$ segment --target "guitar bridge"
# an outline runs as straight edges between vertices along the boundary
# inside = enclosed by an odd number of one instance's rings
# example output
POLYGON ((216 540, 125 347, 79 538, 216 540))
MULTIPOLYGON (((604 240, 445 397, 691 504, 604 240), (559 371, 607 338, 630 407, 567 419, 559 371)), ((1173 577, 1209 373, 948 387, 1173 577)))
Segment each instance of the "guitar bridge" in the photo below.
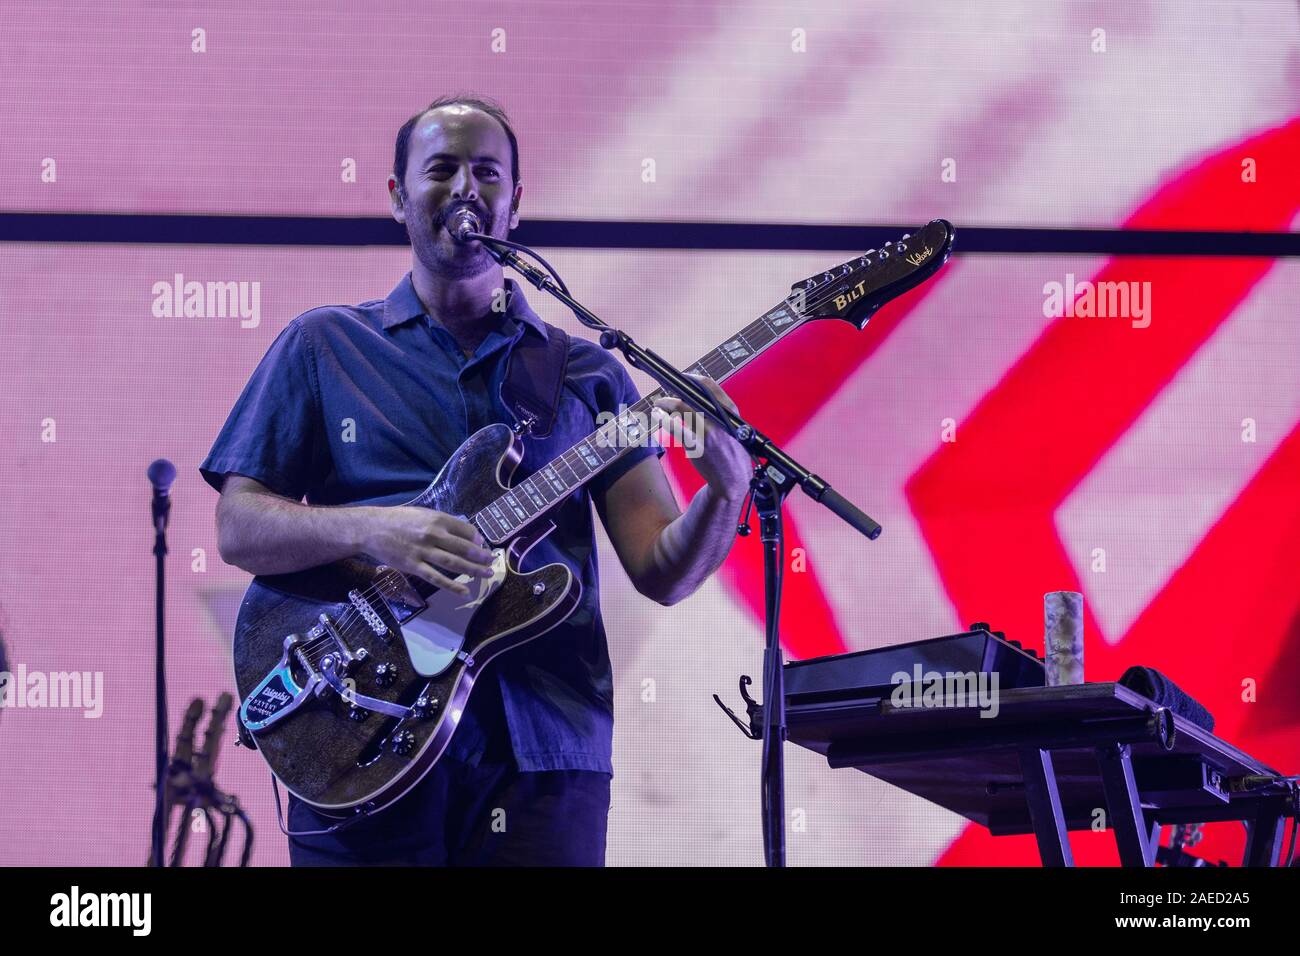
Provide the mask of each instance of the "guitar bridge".
POLYGON ((369 656, 364 647, 353 652, 343 640, 338 630, 327 614, 322 613, 318 623, 304 635, 292 634, 285 639, 280 661, 241 703, 240 719, 250 732, 264 729, 295 712, 311 695, 320 696, 332 688, 342 693, 341 675, 345 675, 369 656), (295 662, 306 679, 299 682, 294 667, 295 662))
POLYGON ((355 589, 349 592, 348 596, 353 606, 365 622, 377 636, 386 638, 389 634, 389 629, 379 614, 365 597, 355 589))
POLYGON ((322 676, 311 663, 308 655, 302 653, 301 645, 319 639, 310 632, 308 636, 293 634, 285 638, 282 656, 279 662, 242 702, 240 708, 240 723, 251 732, 264 729, 290 714, 304 703, 311 695, 321 693, 326 686, 322 676), (306 674, 306 680, 299 684, 290 660, 299 662, 306 674))

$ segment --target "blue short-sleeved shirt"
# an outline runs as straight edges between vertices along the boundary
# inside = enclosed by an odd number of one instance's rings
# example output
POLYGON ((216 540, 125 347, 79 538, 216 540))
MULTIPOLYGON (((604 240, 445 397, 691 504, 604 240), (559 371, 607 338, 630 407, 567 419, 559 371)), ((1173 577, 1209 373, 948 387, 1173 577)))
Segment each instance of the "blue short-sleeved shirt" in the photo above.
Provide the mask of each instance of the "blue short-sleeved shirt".
MULTIPOLYGON (((523 335, 547 336, 547 325, 530 309, 516 282, 506 279, 508 306, 471 358, 466 356, 447 330, 428 316, 407 274, 385 300, 313 309, 295 318, 279 335, 248 381, 200 471, 218 492, 229 472, 251 477, 283 496, 315 505, 402 505, 423 490, 466 437, 488 424, 515 422, 499 397, 507 354, 523 335)), ((599 604, 597 559, 590 494, 586 485, 551 514, 557 529, 534 548, 540 563, 563 559, 583 583, 581 603, 563 624, 492 662, 498 681, 480 681, 449 747, 450 754, 475 765, 485 752, 511 752, 521 771, 584 770, 612 773, 612 672, 599 604)), ((514 476, 519 481, 592 433, 598 415, 638 401, 639 393, 620 362, 591 341, 571 337, 566 379, 554 428, 546 439, 524 439, 525 454, 514 476)), ((664 451, 653 446, 631 449, 590 483, 606 487, 644 458, 664 451)))

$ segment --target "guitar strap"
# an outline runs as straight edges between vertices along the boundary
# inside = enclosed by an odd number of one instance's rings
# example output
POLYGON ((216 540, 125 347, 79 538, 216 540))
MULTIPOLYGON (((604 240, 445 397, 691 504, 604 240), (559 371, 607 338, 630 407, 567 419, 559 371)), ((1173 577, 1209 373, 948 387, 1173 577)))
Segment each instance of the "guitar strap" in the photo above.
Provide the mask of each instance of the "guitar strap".
POLYGON ((562 330, 546 323, 547 337, 545 342, 525 333, 510 351, 500 391, 502 402, 514 417, 522 433, 531 437, 543 438, 549 436, 554 425, 566 372, 569 348, 569 336, 562 330))

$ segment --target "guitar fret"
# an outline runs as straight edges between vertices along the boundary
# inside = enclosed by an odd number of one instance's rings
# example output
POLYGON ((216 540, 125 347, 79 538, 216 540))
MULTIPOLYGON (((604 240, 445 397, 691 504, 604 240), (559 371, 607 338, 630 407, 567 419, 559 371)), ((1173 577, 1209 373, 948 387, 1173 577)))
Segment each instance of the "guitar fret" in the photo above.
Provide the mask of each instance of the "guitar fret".
POLYGON ((568 460, 569 453, 567 450, 556 458, 556 462, 560 465, 564 465, 572 476, 574 484, 580 484, 582 479, 568 460))
POLYGON ((726 343, 723 348, 729 360, 742 363, 747 360, 752 356, 752 347, 741 337, 737 337, 726 343))
POLYGON ((521 488, 524 490, 529 499, 536 507, 540 511, 544 509, 550 502, 540 493, 534 485, 530 477, 516 486, 516 489, 521 488))
POLYGON ((779 339, 788 329, 793 327, 796 321, 796 317, 789 313, 772 316, 769 322, 773 329, 773 342, 779 339))
POLYGON ((590 443, 584 440, 575 447, 584 464, 593 471, 598 468, 603 462, 593 449, 590 443))
POLYGON ((493 513, 493 506, 490 505, 474 517, 477 523, 478 518, 482 518, 485 523, 490 523, 487 529, 489 537, 499 538, 507 533, 506 529, 493 513))
POLYGON ((635 409, 634 405, 628 411, 627 415, 617 420, 617 430, 620 437, 620 447, 624 448, 638 445, 644 438, 646 433, 641 420, 632 414, 635 409))
POLYGON ((508 492, 502 496, 502 499, 511 510, 520 522, 525 522, 531 515, 524 508, 520 502, 512 492, 508 492))
POLYGON ((513 523, 510 517, 503 509, 499 503, 501 499, 498 499, 489 505, 487 510, 502 529, 503 534, 509 534, 513 529, 513 523))
POLYGON ((540 470, 540 472, 550 485, 554 491, 557 498, 567 493, 568 489, 566 485, 560 478, 553 467, 549 465, 540 470))
POLYGON ((566 452, 565 462, 574 474, 579 483, 584 482, 593 474, 592 470, 588 464, 577 454, 575 449, 571 449, 566 452))

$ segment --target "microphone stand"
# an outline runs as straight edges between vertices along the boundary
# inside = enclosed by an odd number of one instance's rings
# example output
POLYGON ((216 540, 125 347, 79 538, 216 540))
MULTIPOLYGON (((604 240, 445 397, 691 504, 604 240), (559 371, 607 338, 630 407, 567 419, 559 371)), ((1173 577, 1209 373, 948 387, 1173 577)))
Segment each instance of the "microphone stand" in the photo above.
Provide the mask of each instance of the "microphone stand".
POLYGON ((155 546, 153 552, 156 557, 156 595, 155 599, 156 617, 155 720, 155 770, 156 788, 151 847, 151 866, 162 867, 162 856, 165 829, 164 802, 165 778, 167 762, 167 727, 164 650, 164 558, 168 552, 165 531, 160 526, 155 533, 155 546))
POLYGON ((150 465, 148 476, 153 486, 152 514, 155 533, 154 553, 156 560, 155 622, 156 636, 155 703, 155 755, 156 785, 154 812, 152 822, 150 866, 162 867, 168 824, 166 802, 166 789, 168 758, 168 737, 165 676, 164 641, 164 559, 167 554, 166 529, 170 511, 170 486, 175 476, 175 467, 163 458, 150 465))
POLYGON ((764 695, 769 703, 763 706, 763 751, 761 776, 764 859, 769 867, 785 867, 784 772, 783 744, 786 738, 785 700, 779 622, 783 566, 783 528, 782 507, 785 497, 796 486, 872 541, 881 534, 881 526, 838 493, 827 482, 797 462, 737 413, 729 411, 706 389, 651 350, 642 347, 623 331, 611 327, 572 297, 556 273, 542 257, 523 245, 462 228, 457 235, 463 241, 478 240, 500 265, 512 267, 537 288, 551 295, 570 309, 582 324, 600 333, 600 345, 607 350, 620 349, 629 365, 646 373, 735 438, 756 462, 750 485, 750 498, 759 517, 760 537, 764 550, 765 614, 764 695), (555 278, 523 259, 516 250, 524 251, 541 261, 555 278))

